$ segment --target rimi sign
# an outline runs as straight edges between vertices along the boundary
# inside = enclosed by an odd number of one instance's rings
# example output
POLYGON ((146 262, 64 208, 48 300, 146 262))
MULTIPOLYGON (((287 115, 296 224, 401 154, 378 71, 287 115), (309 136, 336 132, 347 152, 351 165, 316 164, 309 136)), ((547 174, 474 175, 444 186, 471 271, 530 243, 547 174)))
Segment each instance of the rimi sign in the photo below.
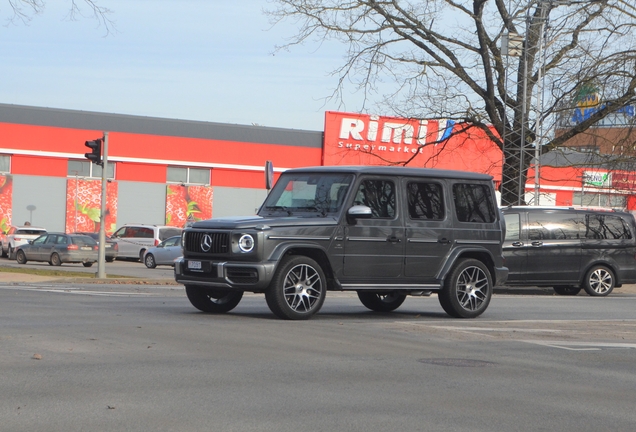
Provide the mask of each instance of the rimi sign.
POLYGON ((456 123, 450 120, 405 119, 393 117, 337 112, 326 112, 325 119, 323 158, 323 165, 388 165, 405 164, 412 167, 423 167, 449 169, 487 173, 499 179, 501 175, 502 154, 500 150, 487 136, 483 130, 464 123, 456 123))

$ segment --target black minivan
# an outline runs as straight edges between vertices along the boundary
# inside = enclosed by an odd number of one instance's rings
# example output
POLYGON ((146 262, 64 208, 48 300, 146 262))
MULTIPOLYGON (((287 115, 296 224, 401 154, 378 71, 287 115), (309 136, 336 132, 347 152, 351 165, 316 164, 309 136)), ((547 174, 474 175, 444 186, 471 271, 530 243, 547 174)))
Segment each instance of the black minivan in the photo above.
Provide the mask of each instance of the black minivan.
POLYGON ((632 213, 595 209, 512 206, 502 209, 506 224, 506 232, 503 250, 506 265, 509 269, 508 286, 550 286, 559 295, 577 295, 583 288, 590 296, 608 296, 615 287, 636 282, 636 223, 632 213))

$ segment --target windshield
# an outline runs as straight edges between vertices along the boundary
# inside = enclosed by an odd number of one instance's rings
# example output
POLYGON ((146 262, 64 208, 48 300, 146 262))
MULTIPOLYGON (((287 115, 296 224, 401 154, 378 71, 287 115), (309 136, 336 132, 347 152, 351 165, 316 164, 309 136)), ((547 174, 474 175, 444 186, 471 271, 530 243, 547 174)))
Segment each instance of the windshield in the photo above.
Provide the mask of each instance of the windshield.
POLYGON ((343 174, 283 174, 269 194, 259 212, 260 217, 283 213, 289 215, 308 212, 321 216, 339 213, 353 179, 353 175, 343 174))

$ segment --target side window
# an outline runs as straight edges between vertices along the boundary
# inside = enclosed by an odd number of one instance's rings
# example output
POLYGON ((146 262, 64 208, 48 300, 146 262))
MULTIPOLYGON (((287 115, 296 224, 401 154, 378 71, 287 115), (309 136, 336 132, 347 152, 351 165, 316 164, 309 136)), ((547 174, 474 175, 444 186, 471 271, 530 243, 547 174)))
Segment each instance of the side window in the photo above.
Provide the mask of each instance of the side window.
POLYGON ((49 235, 44 243, 47 244, 52 244, 56 243, 57 236, 55 235, 49 235))
POLYGON ((140 228, 138 232, 138 237, 145 238, 152 238, 154 237, 153 232, 154 231, 150 228, 140 228))
POLYGON ((506 227, 506 233, 505 240, 511 240, 511 241, 520 239, 520 215, 515 213, 511 214, 505 214, 504 216, 506 227))
POLYGON ((164 246, 167 247, 175 246, 177 242, 178 238, 171 238, 167 240, 165 240, 164 246))
POLYGON ((53 236, 43 236, 39 238, 34 240, 32 244, 36 245, 40 244, 44 244, 48 237, 49 238, 53 236))
POLYGON ((441 185, 436 183, 416 182, 411 182, 407 184, 407 201, 409 217, 416 220, 443 220, 445 215, 442 189, 441 185))
POLYGON ((588 214, 587 218, 585 238, 590 239, 631 239, 632 235, 631 231, 626 223, 619 216, 600 214, 588 214))
POLYGON ((111 237, 123 237, 126 229, 127 228, 123 227, 119 229, 114 233, 113 233, 111 237))
POLYGON ((65 236, 58 236, 56 242, 58 244, 67 244, 68 242, 68 238, 65 236))
POLYGON ((355 197, 354 204, 359 205, 365 205, 371 208, 373 218, 394 218, 396 214, 395 208, 396 204, 395 189, 393 181, 383 180, 365 180, 361 182, 355 197))
POLYGON ((580 238, 579 232, 583 233, 583 216, 569 213, 529 213, 529 217, 528 236, 529 240, 567 240, 580 238))
POLYGON ((496 219, 496 212, 492 194, 490 188, 482 184, 472 184, 458 183, 453 185, 453 196, 457 217, 460 222, 485 223, 493 223, 496 219))

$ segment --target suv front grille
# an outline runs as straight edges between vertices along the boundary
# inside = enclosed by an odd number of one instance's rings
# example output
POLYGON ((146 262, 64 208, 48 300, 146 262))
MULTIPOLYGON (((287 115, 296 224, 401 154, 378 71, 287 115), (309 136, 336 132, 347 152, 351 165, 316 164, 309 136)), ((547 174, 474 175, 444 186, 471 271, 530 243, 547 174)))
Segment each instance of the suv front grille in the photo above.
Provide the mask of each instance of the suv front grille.
POLYGON ((229 233, 225 232, 211 232, 190 231, 186 232, 185 245, 186 252, 216 254, 225 254, 230 251, 229 240, 229 233), (209 250, 204 250, 204 246, 206 249, 209 243, 209 250), (209 235, 209 239, 205 237, 209 235))

